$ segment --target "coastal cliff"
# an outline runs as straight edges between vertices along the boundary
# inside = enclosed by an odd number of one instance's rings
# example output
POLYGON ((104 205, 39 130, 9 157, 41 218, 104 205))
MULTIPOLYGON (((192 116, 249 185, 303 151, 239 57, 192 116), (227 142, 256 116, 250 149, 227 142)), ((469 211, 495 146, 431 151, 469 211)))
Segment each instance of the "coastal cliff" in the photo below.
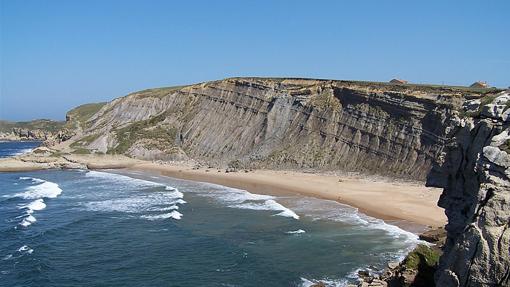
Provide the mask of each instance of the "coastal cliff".
POLYGON ((65 122, 61 122, 50 120, 42 119, 40 120, 36 120, 25 122, 18 122, 0 121, 0 140, 14 141, 23 140, 31 140, 44 141, 52 139, 56 137, 59 133, 65 122))
POLYGON ((442 182, 439 186, 445 188, 438 204, 444 208, 448 219, 446 227, 447 238, 436 276, 436 286, 510 286, 510 140, 510 96, 507 92, 479 100, 466 101, 460 115, 453 117, 456 124, 448 136, 452 139, 445 151, 440 173, 432 173, 429 179, 431 185, 442 182))
POLYGON ((235 167, 280 169, 291 168, 308 168, 322 170, 338 170, 359 172, 421 180, 425 179, 431 167, 443 152, 454 111, 459 108, 466 95, 478 97, 495 91, 486 89, 474 90, 462 88, 341 81, 300 79, 233 78, 181 87, 153 89, 137 92, 96 107, 98 110, 77 121, 70 119, 67 125, 80 126, 79 130, 72 139, 71 147, 81 151, 127 155, 135 158, 153 160, 176 160, 191 159, 210 164, 235 167))
MULTIPOLYGON (((277 169, 309 169, 359 172, 415 180, 426 180, 428 186, 445 188, 438 204, 445 209, 448 220, 446 227, 447 237, 438 266, 428 266, 428 271, 436 269, 436 286, 509 286, 510 268, 510 178, 510 97, 507 90, 453 87, 303 79, 232 78, 187 86, 144 90, 108 102, 83 105, 68 112, 65 125, 56 135, 46 140, 46 144, 56 149, 46 152, 60 155, 69 153, 122 155, 145 160, 192 160, 218 167, 277 169)), ((387 282, 404 280, 412 286, 415 277, 404 262, 397 270, 398 276, 389 276, 387 282)), ((84 166, 70 156, 53 166, 84 166)))

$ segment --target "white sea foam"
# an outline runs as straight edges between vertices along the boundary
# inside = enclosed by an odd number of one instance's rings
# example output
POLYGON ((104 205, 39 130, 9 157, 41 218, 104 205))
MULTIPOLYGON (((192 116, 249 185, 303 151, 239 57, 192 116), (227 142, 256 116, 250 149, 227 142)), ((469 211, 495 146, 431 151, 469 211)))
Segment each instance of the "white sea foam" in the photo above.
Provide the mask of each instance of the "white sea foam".
POLYGON ((176 201, 172 202, 172 204, 186 204, 187 202, 185 200, 181 199, 177 199, 176 201))
POLYGON ((165 189, 166 190, 173 191, 174 190, 178 190, 175 188, 170 186, 166 186, 165 189))
POLYGON ((26 227, 30 226, 32 224, 37 221, 35 217, 31 215, 26 216, 20 224, 21 226, 26 227))
POLYGON ((141 213, 152 210, 155 205, 173 204, 175 201, 169 201, 165 196, 151 195, 151 196, 140 195, 138 196, 133 196, 125 198, 117 198, 100 201, 94 201, 85 203, 86 210, 92 211, 115 212, 136 213, 141 213))
POLYGON ((322 279, 318 280, 314 279, 307 279, 302 277, 301 279, 302 281, 300 286, 303 287, 308 287, 315 286, 317 283, 322 282, 325 286, 330 287, 343 287, 347 286, 348 282, 347 280, 343 279, 336 280, 334 279, 322 279))
POLYGON ((25 253, 29 254, 33 253, 33 249, 32 249, 28 246, 26 245, 24 245, 17 250, 17 251, 21 253, 25 253))
POLYGON ((184 196, 184 194, 176 189, 174 187, 174 189, 172 193, 174 197, 177 197, 182 199, 184 196))
POLYGON ((298 230, 285 232, 288 234, 301 234, 306 232, 306 231, 302 229, 298 229, 298 230))
POLYGON ((46 204, 45 204, 43 199, 37 199, 33 201, 26 205, 19 206, 20 209, 25 209, 26 214, 20 216, 16 217, 19 218, 23 217, 23 221, 19 224, 24 227, 28 227, 29 226, 33 223, 37 221, 35 217, 32 215, 34 211, 41 210, 45 208, 46 208, 46 204))
POLYGON ((95 201, 84 203, 86 209, 92 211, 113 212, 136 213, 141 214, 140 217, 150 220, 169 218, 180 219, 183 215, 176 211, 179 207, 178 205, 186 204, 183 193, 176 188, 159 183, 140 179, 132 178, 128 176, 110 173, 94 171, 90 171, 85 175, 88 177, 106 181, 110 184, 113 183, 117 186, 126 187, 132 193, 121 194, 122 197, 112 198, 101 201, 95 201), (164 190, 147 192, 137 191, 137 189, 149 188, 160 187, 164 190), (169 213, 157 214, 150 214, 150 212, 162 212, 173 211, 169 213))
POLYGON ((295 219, 299 219, 299 217, 296 213, 282 205, 272 199, 269 199, 264 201, 252 201, 241 203, 242 204, 230 205, 229 207, 244 209, 261 210, 266 210, 281 211, 275 215, 294 218, 295 219))
POLYGON ((171 211, 173 212, 163 214, 153 215, 142 215, 141 218, 142 218, 153 221, 155 220, 166 219, 173 218, 171 219, 179 220, 181 219, 183 215, 177 211, 171 211))
POLYGON ((179 208, 179 206, 177 205, 172 205, 167 207, 155 208, 151 209, 151 211, 165 211, 178 210, 179 208))
POLYGON ((421 242, 418 235, 415 234, 402 229, 397 226, 389 224, 380 219, 372 218, 365 215, 361 215, 367 218, 366 221, 368 222, 367 226, 371 228, 376 229, 382 230, 386 232, 395 238, 404 238, 405 242, 413 244, 416 243, 421 242))
POLYGON ((186 203, 182 199, 168 195, 160 192, 156 193, 142 194, 124 198, 117 198, 106 200, 88 202, 84 204, 87 210, 91 211, 114 212, 137 213, 141 213, 154 210, 156 206, 183 204, 186 203))
POLYGON ((31 214, 35 211, 41 210, 45 208, 46 208, 46 204, 44 203, 44 199, 40 198, 33 201, 26 205, 19 206, 20 209, 28 209, 25 211, 29 214, 31 214))
POLYGON ((29 153, 33 151, 33 148, 25 148, 27 149, 23 149, 16 152, 12 154, 12 156, 16 156, 21 155, 27 153, 29 153))
POLYGON ((291 208, 306 215, 314 220, 327 220, 341 222, 352 225, 374 230, 381 230, 396 238, 401 239, 412 248, 416 243, 421 242, 416 234, 404 230, 394 225, 389 224, 381 220, 359 213, 358 209, 335 201, 311 198, 301 198, 303 199, 296 200, 291 208))
POLYGON ((97 171, 88 171, 85 176, 89 178, 93 178, 107 181, 111 183, 119 183, 125 185, 129 185, 133 187, 143 188, 144 187, 156 187, 160 186, 163 187, 164 185, 162 184, 146 180, 134 178, 128 176, 112 173, 103 172, 97 171))
POLYGON ((247 191, 214 184, 205 183, 203 184, 212 188, 204 192, 200 192, 201 195, 209 197, 221 202, 232 208, 273 211, 278 211, 280 212, 274 215, 293 218, 297 220, 300 217, 294 211, 284 206, 276 201, 274 196, 251 193, 247 191))
POLYGON ((62 193, 62 189, 60 189, 59 185, 53 182, 48 181, 36 178, 19 177, 23 180, 28 179, 37 184, 32 186, 27 187, 25 192, 16 194, 13 196, 27 199, 51 198, 55 198, 62 193))
POLYGON ((9 197, 16 197, 26 199, 36 199, 25 205, 21 205, 17 208, 25 210, 25 214, 17 217, 18 218, 24 218, 20 223, 21 226, 26 227, 30 226, 37 221, 37 220, 33 214, 36 211, 42 210, 46 208, 46 203, 44 202, 44 198, 56 198, 62 193, 62 189, 60 188, 58 184, 38 178, 28 177, 20 177, 19 180, 26 180, 31 181, 32 185, 27 187, 24 192, 18 193, 9 197))
POLYGON ((19 177, 20 180, 29 180, 35 183, 41 183, 45 182, 45 180, 37 178, 29 177, 19 177))

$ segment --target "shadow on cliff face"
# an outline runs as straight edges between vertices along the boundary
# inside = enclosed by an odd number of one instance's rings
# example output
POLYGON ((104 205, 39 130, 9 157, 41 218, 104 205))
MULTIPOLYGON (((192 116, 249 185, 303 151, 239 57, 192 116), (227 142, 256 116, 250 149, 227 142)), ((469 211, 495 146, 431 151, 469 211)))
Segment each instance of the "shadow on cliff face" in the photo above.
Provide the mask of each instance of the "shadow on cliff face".
POLYGON ((431 265, 427 263, 427 260, 423 254, 418 254, 419 258, 418 272, 413 283, 409 286, 422 287, 426 287, 435 286, 434 278, 434 274, 436 270, 436 266, 431 266, 431 265))
MULTIPOLYGON (((435 276, 437 286, 445 287, 472 286, 509 286, 510 262, 509 250, 510 234, 509 230, 510 222, 509 218, 510 154, 505 151, 505 146, 510 140, 510 120, 498 117, 496 102, 506 100, 510 105, 510 95, 503 94, 498 97, 486 99, 494 103, 476 107, 483 114, 472 117, 458 118, 458 123, 448 136, 451 140, 445 147, 440 163, 433 166, 427 177, 426 185, 444 188, 437 206, 444 208, 449 221, 446 226, 447 238, 435 276)), ((506 106, 500 109, 510 111, 506 106)))

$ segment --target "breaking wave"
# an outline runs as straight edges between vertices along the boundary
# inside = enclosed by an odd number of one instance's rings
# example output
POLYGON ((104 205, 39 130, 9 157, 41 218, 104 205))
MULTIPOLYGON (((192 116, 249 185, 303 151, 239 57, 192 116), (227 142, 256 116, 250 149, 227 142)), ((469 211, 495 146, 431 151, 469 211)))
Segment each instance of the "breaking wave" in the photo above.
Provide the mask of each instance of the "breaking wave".
POLYGON ((238 189, 209 183, 202 183, 206 186, 211 188, 207 190, 198 192, 199 194, 213 199, 226 205, 231 208, 256 210, 273 211, 279 212, 272 215, 292 218, 298 220, 300 216, 290 209, 281 204, 276 201, 277 198, 273 196, 251 193, 245 190, 238 189))
POLYGON ((415 244, 422 242, 416 234, 409 232, 398 227, 387 223, 383 220, 371 217, 361 213, 356 208, 330 200, 318 199, 306 197, 298 200, 294 202, 292 208, 312 218, 312 220, 327 220, 339 222, 374 230, 381 230, 398 239, 403 239, 405 243, 409 244, 409 248, 413 248, 415 244))
POLYGON ((27 204, 18 206, 18 208, 25 211, 24 215, 19 216, 19 218, 23 218, 19 225, 27 227, 38 221, 34 215, 34 211, 39 211, 45 209, 47 205, 44 201, 45 198, 55 198, 61 194, 62 190, 58 184, 38 178, 28 177, 20 177, 19 180, 30 180, 33 185, 27 187, 24 192, 18 193, 11 196, 26 199, 36 199, 27 204))
POLYGON ((306 232, 306 231, 302 229, 298 229, 298 230, 285 232, 288 234, 301 234, 306 232))
POLYGON ((125 194, 119 193, 115 198, 99 201, 92 201, 84 204, 87 210, 91 211, 112 212, 119 212, 135 214, 140 214, 140 218, 150 220, 167 219, 171 218, 177 220, 182 218, 183 214, 176 211, 180 205, 187 204, 184 199, 184 194, 174 187, 155 182, 112 173, 93 171, 86 172, 86 177, 93 178, 105 181, 109 184, 115 184, 123 187, 124 191, 130 191, 134 193, 125 194), (154 188, 153 190, 147 191, 143 191, 144 188, 154 188))
POLYGON ((172 218, 178 220, 180 220, 181 219, 183 215, 177 211, 171 211, 173 212, 163 214, 153 215, 142 215, 141 218, 147 219, 153 221, 153 220, 164 219, 172 218))

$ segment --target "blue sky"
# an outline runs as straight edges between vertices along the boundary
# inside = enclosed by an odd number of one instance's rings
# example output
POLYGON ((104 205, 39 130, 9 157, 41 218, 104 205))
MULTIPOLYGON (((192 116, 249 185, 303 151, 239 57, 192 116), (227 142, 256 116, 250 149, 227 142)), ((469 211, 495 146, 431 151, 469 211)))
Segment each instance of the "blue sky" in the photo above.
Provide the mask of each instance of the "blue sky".
POLYGON ((127 0, 109 1, 36 1, 0 0, 1 49, 0 54, 0 119, 25 120, 36 118, 64 119, 66 111, 79 104, 109 100, 140 89, 186 84, 235 76, 258 76, 303 77, 383 81, 398 77, 418 83, 467 85, 477 80, 485 80, 494 86, 505 87, 510 86, 510 1, 284 1, 131 1, 127 0))

